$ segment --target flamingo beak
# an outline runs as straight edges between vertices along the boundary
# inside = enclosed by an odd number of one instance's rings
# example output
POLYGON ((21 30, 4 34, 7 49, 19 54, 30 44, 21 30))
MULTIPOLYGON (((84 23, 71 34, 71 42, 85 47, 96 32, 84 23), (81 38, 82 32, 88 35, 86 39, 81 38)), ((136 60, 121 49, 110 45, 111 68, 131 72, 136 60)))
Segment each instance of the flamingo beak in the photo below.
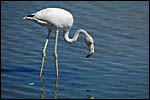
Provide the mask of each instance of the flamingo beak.
POLYGON ((93 53, 89 53, 86 57, 86 58, 90 57, 93 53))

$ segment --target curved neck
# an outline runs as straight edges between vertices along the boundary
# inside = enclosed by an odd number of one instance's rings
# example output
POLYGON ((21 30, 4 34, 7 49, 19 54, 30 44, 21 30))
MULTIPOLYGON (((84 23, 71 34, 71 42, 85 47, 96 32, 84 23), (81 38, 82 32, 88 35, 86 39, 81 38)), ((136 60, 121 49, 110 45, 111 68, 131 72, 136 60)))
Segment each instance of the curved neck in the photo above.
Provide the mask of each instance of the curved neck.
POLYGON ((69 34, 70 30, 64 31, 64 37, 65 41, 70 42, 68 43, 72 43, 76 41, 77 41, 78 38, 80 33, 83 33, 86 37, 90 35, 85 31, 86 30, 80 29, 78 30, 77 30, 72 39, 70 37, 69 39, 69 34))

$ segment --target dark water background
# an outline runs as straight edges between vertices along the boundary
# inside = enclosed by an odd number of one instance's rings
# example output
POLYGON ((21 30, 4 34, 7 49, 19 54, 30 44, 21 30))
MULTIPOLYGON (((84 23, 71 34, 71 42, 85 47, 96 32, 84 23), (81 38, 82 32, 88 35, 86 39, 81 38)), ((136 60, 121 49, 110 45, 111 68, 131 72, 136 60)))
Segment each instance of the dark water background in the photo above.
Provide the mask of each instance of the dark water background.
POLYGON ((9 98, 17 99, 24 98, 28 99, 31 98, 35 99, 42 98, 53 99, 51 98, 68 99, 73 99, 78 98, 82 99, 91 98, 109 99, 110 98, 114 99, 127 98, 135 99, 140 98, 149 98, 149 2, 143 1, 131 1, 133 2, 126 1, 122 2, 120 1, 112 2, 102 1, 104 2, 96 1, 80 1, 76 2, 70 1, 40 1, 36 2, 30 1, 3 1, 1 4, 1 97, 11 99, 9 98), (88 49, 84 42, 84 37, 81 35, 76 43, 70 44, 65 42, 62 33, 59 33, 58 44, 58 52, 59 74, 58 82, 56 81, 55 62, 53 55, 55 38, 55 32, 53 31, 50 38, 46 53, 42 81, 41 83, 40 80, 39 75, 41 64, 42 51, 47 33, 48 32, 46 28, 42 27, 31 21, 21 19, 28 14, 50 7, 63 8, 71 12, 74 17, 74 24, 71 30, 70 37, 72 37, 76 31, 78 29, 82 28, 90 32, 95 42, 95 53, 89 59, 85 58, 88 52, 88 49), (57 88, 55 87, 57 82, 57 88))

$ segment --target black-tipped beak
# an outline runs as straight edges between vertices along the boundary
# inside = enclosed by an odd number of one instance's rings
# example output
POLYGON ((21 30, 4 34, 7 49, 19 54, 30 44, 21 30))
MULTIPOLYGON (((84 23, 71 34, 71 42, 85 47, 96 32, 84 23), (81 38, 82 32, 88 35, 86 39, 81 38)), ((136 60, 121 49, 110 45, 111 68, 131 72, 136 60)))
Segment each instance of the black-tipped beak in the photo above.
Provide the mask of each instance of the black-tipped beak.
POLYGON ((87 55, 86 58, 90 57, 92 54, 93 53, 91 53, 87 55))

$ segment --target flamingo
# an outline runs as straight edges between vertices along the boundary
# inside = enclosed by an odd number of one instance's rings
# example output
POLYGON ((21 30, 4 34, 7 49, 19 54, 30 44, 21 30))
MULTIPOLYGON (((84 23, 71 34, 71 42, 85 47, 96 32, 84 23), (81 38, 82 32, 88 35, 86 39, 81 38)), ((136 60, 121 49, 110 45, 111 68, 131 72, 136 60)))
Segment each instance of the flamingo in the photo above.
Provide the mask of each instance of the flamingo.
POLYGON ((77 30, 73 37, 74 38, 69 38, 69 33, 74 21, 72 14, 66 10, 59 8, 48 8, 41 10, 35 13, 33 13, 22 18, 25 19, 31 20, 42 26, 47 27, 49 31, 47 37, 46 36, 46 41, 43 49, 42 56, 42 61, 40 73, 40 78, 42 75, 44 61, 46 54, 45 52, 47 47, 49 37, 50 37, 51 30, 55 30, 56 31, 55 42, 54 54, 56 69, 56 77, 58 77, 58 65, 57 61, 58 57, 57 52, 57 43, 59 30, 63 30, 64 36, 65 41, 71 43, 76 42, 78 38, 80 33, 82 33, 85 37, 85 42, 89 48, 89 52, 87 56, 86 56, 87 58, 91 56, 94 52, 94 41, 92 37, 91 37, 89 33, 82 29, 77 30))

